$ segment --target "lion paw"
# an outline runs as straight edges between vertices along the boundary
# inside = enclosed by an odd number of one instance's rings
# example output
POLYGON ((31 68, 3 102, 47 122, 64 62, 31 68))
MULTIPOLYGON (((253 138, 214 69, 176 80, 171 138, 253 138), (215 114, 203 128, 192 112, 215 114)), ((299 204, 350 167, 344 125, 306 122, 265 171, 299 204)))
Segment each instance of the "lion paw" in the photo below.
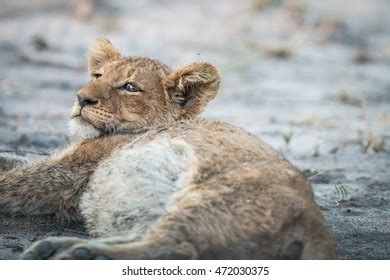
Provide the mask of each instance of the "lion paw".
POLYGON ((91 253, 89 249, 83 247, 89 247, 80 245, 88 245, 89 241, 83 239, 77 238, 50 238, 37 242, 22 254, 21 259, 28 260, 37 260, 60 259, 93 259, 94 257, 91 253))

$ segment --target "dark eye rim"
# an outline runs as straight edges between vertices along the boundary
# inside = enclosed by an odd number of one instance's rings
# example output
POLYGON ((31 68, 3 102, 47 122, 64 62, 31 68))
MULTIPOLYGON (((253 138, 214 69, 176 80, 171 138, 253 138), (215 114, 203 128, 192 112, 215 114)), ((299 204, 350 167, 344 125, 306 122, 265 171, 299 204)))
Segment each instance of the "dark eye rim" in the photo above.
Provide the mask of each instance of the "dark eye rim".
POLYGON ((91 77, 95 79, 99 79, 102 75, 103 74, 97 73, 93 73, 92 72, 91 77))
POLYGON ((134 83, 132 82, 128 82, 119 87, 119 89, 124 90, 131 92, 139 92, 143 91, 134 83), (131 88, 127 87, 129 86, 133 87, 131 88))

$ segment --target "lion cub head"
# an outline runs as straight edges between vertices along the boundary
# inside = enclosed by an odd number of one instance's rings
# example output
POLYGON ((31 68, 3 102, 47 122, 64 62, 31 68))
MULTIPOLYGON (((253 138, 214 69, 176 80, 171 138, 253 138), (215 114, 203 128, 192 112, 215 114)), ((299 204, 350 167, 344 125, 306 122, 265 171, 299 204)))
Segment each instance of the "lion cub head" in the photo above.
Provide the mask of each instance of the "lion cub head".
POLYGON ((87 85, 78 91, 76 100, 71 111, 71 130, 73 135, 78 138, 93 138, 101 135, 108 134, 123 130, 134 130, 147 127, 165 125, 181 119, 193 118, 200 113, 210 100, 214 98, 218 90, 220 79, 217 69, 213 65, 206 63, 195 63, 173 70, 156 60, 142 57, 123 57, 107 39, 99 39, 89 48, 88 61, 88 68, 91 79, 87 85))

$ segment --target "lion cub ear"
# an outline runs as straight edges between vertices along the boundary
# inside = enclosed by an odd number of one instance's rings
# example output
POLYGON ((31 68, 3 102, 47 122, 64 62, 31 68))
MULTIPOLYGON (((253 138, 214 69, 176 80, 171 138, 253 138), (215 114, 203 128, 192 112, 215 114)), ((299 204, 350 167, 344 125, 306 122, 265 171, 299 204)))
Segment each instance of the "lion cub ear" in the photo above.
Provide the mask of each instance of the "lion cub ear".
POLYGON ((90 47, 88 53, 88 70, 90 75, 94 73, 106 63, 109 61, 116 60, 120 58, 120 54, 112 44, 110 41, 104 38, 98 38, 90 47))
POLYGON ((174 105, 179 108, 182 118, 189 118, 194 116, 200 114, 207 104, 216 96, 220 81, 220 77, 216 67, 208 63, 194 63, 174 70, 167 78, 164 84, 174 105))

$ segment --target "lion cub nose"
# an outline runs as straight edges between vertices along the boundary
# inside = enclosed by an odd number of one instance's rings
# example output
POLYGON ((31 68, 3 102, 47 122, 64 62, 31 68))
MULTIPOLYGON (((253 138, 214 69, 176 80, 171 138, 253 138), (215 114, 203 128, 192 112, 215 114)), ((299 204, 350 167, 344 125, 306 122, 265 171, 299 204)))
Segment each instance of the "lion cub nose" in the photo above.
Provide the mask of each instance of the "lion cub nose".
POLYGON ((81 107, 90 106, 96 105, 98 102, 97 100, 91 97, 87 96, 83 96, 77 95, 78 100, 81 107))

